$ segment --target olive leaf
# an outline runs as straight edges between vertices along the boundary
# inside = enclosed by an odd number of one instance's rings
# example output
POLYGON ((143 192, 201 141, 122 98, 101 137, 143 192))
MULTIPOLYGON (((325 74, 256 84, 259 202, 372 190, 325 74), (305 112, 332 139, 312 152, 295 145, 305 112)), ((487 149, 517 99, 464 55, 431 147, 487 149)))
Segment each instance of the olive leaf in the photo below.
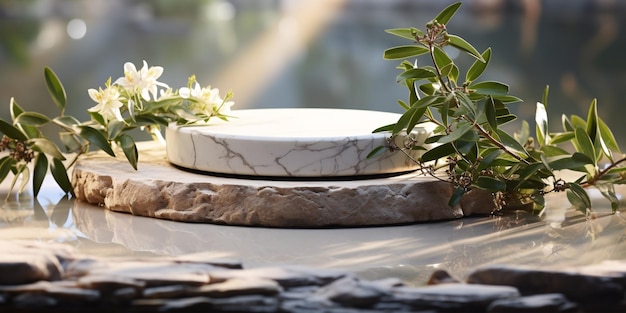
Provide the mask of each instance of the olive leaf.
POLYGON ((54 71, 48 67, 45 67, 44 74, 46 85, 51 96, 54 102, 61 112, 61 115, 63 115, 66 105, 66 93, 60 81, 54 71))

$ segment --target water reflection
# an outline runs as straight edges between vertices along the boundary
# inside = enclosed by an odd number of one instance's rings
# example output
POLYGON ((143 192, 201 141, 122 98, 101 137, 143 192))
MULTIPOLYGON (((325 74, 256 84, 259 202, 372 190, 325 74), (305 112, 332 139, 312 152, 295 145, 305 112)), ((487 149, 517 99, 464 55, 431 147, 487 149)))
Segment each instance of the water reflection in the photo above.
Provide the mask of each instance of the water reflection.
MULTIPOLYGON (((331 107, 373 109, 400 112, 395 99, 405 97, 403 88, 395 83, 395 62, 382 60, 382 50, 402 41, 384 33, 385 28, 420 26, 451 0, 439 1, 418 0, 414 1, 336 0, 311 1, 277 0, 248 1, 240 0, 185 1, 61 0, 0 1, 0 101, 8 101, 14 95, 22 106, 56 115, 42 81, 42 67, 48 65, 55 69, 65 84, 70 102, 69 113, 87 119, 85 109, 92 104, 85 90, 101 85, 109 76, 120 77, 124 61, 138 63, 145 59, 149 64, 162 65, 167 70, 162 78, 173 86, 184 86, 189 74, 196 73, 200 81, 224 89, 233 89, 238 96, 237 107, 331 107)), ((485 78, 509 82, 513 93, 529 101, 513 107, 522 118, 532 120, 534 105, 546 84, 551 85, 551 102, 548 109, 554 116, 553 126, 560 125, 560 113, 584 115, 592 97, 599 98, 601 116, 619 133, 626 133, 626 124, 620 122, 623 97, 621 91, 626 88, 626 64, 621 56, 626 47, 624 34, 626 3, 619 1, 569 0, 540 1, 497 0, 493 1, 467 0, 450 27, 474 44, 480 51, 491 45, 495 53, 485 78)), ((464 68, 473 60, 459 56, 456 61, 464 68)), ((0 117, 8 118, 9 113, 2 111, 0 117)))
POLYGON ((0 239, 19 239, 62 242, 72 245, 85 254, 96 256, 152 256, 203 253, 222 259, 239 259, 248 267, 286 264, 349 269, 366 278, 399 277, 415 285, 423 284, 435 269, 446 269, 460 279, 477 267, 497 263, 528 265, 546 267, 556 266, 561 267, 594 264, 604 260, 626 258, 626 220, 619 214, 611 215, 608 203, 602 203, 600 198, 594 200, 600 216, 589 220, 566 205, 566 200, 555 197, 549 199, 553 208, 548 216, 542 218, 523 212, 513 212, 499 217, 476 217, 457 220, 401 226, 333 229, 279 229, 182 223, 111 212, 98 207, 64 197, 54 199, 54 188, 45 188, 42 202, 27 196, 7 200, 0 209, 0 239))

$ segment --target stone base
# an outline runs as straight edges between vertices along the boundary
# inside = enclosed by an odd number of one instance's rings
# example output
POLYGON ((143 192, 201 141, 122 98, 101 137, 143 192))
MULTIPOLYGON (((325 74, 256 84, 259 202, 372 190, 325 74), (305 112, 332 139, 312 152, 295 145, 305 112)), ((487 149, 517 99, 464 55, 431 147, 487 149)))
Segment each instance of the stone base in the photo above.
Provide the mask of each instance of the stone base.
POLYGON ((74 168, 72 180, 75 194, 80 200, 99 205, 109 210, 185 222, 202 222, 233 225, 304 228, 317 227, 388 225, 459 218, 473 214, 487 214, 493 210, 492 196, 488 192, 474 191, 467 194, 458 206, 452 207, 447 205, 452 193, 452 185, 413 173, 390 177, 358 180, 294 181, 261 180, 213 176, 184 171, 173 166, 167 162, 164 148, 151 145, 141 146, 139 170, 134 171, 125 159, 96 154, 81 158, 74 168))

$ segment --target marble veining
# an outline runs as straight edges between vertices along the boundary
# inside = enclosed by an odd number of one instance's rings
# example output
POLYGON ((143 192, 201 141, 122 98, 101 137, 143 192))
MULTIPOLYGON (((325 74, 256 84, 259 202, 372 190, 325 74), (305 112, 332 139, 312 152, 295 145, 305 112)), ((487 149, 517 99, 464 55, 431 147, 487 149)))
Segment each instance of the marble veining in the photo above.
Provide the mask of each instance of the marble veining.
MULTIPOLYGON (((376 126, 394 123, 401 115, 393 113, 359 110, 331 109, 299 109, 261 109, 232 111, 233 117, 229 122, 217 121, 201 126, 182 126, 170 125, 166 130, 167 155, 170 162, 183 167, 217 173, 277 177, 318 177, 351 176, 406 172, 417 168, 417 164, 401 151, 387 152, 376 158, 367 159, 367 155, 375 148, 386 143, 389 133, 371 133, 376 126)), ((424 128, 416 128, 413 134, 419 143, 427 138, 428 130, 424 128)), ((409 151, 411 158, 418 158, 420 151, 409 151)), ((404 138, 400 137, 396 139, 399 145, 404 138)))

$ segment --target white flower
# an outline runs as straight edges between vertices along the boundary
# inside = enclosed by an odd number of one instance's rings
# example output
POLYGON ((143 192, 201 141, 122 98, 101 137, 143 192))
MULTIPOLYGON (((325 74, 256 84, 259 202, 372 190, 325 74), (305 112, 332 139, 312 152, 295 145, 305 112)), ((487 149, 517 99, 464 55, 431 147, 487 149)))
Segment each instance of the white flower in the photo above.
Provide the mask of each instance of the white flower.
POLYGON ((120 94, 118 90, 114 87, 108 87, 105 89, 99 88, 99 90, 93 89, 88 89, 88 93, 91 99, 97 103, 97 105, 87 110, 91 112, 96 112, 103 116, 107 121, 115 119, 122 121, 123 119, 121 115, 120 108, 124 105, 120 100, 120 94))
POLYGON ((231 101, 225 101, 220 97, 218 88, 202 87, 196 82, 191 89, 186 87, 180 88, 179 90, 179 94, 182 98, 195 100, 189 107, 194 114, 201 115, 211 116, 216 113, 223 114, 230 112, 230 107, 235 103, 231 101))
POLYGON ((143 67, 138 71, 133 63, 128 62, 124 64, 124 76, 117 79, 114 83, 125 88, 125 89, 131 93, 139 92, 144 100, 150 101, 150 93, 153 99, 157 99, 158 86, 169 88, 166 84, 156 81, 163 74, 163 67, 157 66, 148 67, 147 61, 143 60, 143 67))

